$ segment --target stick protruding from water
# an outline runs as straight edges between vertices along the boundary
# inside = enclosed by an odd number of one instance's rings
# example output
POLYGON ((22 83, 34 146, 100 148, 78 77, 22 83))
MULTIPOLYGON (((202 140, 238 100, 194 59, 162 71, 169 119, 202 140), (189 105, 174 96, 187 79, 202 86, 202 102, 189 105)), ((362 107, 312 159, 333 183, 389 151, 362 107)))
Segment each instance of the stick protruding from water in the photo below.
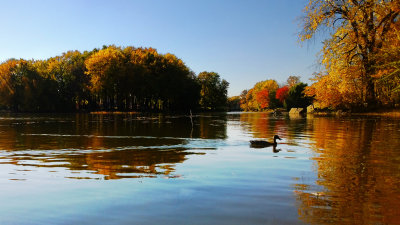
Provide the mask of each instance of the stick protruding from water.
POLYGON ((193 130, 193 117, 191 109, 190 110, 190 116, 192 128, 193 130))

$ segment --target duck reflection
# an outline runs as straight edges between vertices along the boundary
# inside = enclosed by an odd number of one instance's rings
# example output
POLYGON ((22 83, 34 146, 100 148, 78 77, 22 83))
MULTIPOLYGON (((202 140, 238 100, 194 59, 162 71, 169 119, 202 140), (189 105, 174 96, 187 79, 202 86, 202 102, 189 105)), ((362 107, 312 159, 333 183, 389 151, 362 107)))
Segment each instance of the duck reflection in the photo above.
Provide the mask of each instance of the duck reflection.
POLYGON ((279 153, 279 152, 283 150, 281 149, 279 149, 275 147, 277 146, 273 146, 273 153, 279 153))
POLYGON ((273 153, 277 153, 282 150, 276 148, 278 143, 277 142, 276 140, 278 139, 281 140, 281 139, 278 135, 274 135, 273 142, 270 142, 262 140, 250 140, 250 148, 263 148, 272 147, 273 151, 273 153))

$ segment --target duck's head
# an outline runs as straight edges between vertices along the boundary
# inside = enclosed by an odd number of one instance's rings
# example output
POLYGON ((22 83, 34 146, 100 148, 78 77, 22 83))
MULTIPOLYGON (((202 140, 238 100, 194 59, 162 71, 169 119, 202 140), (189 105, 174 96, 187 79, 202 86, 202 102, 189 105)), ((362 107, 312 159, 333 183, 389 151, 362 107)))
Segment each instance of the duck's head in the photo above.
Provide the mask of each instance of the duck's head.
POLYGON ((281 140, 282 140, 278 135, 274 135, 274 140, 278 139, 281 140))

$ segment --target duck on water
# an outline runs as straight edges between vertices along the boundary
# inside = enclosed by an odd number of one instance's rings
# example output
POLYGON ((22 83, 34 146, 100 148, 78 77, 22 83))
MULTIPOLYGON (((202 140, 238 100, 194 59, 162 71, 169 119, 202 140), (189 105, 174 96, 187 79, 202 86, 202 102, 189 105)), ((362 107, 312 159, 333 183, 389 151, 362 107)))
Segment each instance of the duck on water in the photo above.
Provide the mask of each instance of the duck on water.
POLYGON ((274 140, 273 143, 267 141, 259 140, 250 140, 250 147, 255 148, 260 148, 269 147, 271 146, 276 147, 277 145, 276 139, 277 141, 277 139, 281 140, 281 139, 278 135, 274 135, 273 140, 274 140))

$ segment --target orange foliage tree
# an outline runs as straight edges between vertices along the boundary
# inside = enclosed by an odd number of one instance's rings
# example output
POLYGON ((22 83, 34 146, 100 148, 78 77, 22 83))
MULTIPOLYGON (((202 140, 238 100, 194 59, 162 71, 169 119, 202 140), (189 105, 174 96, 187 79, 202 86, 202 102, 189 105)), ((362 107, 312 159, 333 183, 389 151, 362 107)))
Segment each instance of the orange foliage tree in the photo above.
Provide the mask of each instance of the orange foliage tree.
POLYGON ((269 95, 269 91, 265 89, 263 90, 262 90, 256 93, 256 100, 260 106, 260 108, 261 110, 266 109, 269 105, 270 100, 269 95))

